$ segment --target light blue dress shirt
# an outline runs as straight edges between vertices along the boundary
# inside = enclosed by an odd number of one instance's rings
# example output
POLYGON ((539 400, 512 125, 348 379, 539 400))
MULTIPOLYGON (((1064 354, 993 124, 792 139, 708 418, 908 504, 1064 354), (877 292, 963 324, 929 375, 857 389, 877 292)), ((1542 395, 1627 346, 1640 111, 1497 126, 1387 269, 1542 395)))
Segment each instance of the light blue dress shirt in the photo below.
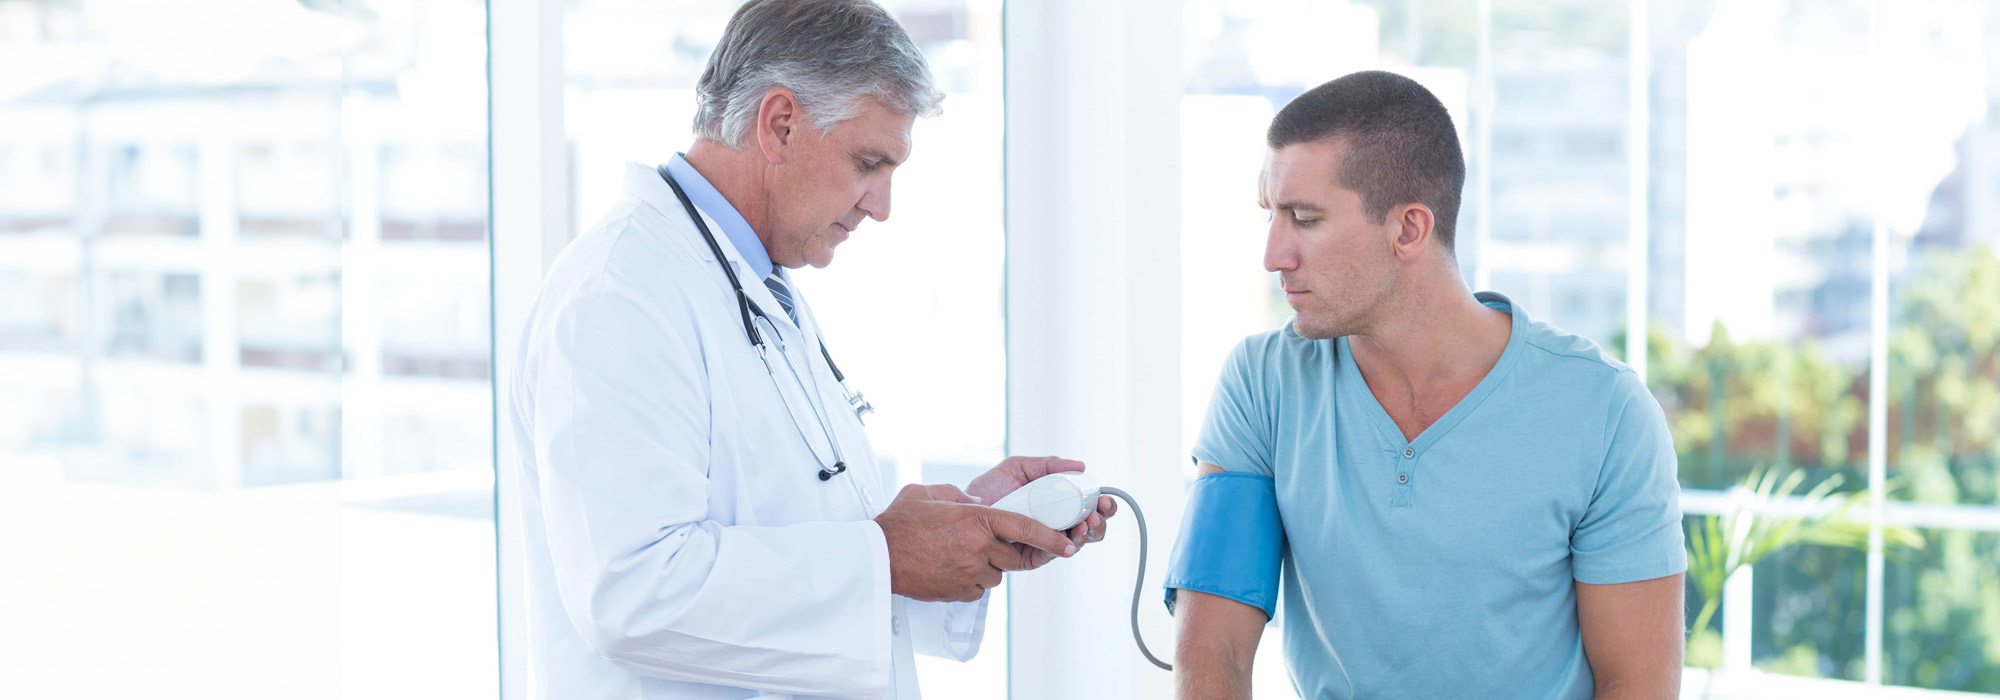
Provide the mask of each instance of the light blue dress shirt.
POLYGON ((1407 441, 1370 391, 1349 353, 1348 339, 1306 340, 1286 328, 1250 337, 1231 353, 1193 452, 1196 458, 1225 468, 1273 476, 1286 537, 1280 610, 1286 661, 1299 694, 1307 698, 1590 698, 1594 680, 1582 647, 1574 583, 1613 584, 1668 576, 1685 570, 1675 454, 1661 408, 1634 372, 1586 340, 1536 321, 1502 295, 1482 292, 1480 301, 1512 315, 1511 338, 1496 365, 1473 391, 1416 439, 1407 441))
POLYGON ((676 154, 665 166, 694 205, 716 222, 750 268, 764 272, 760 278, 769 277, 775 269, 761 240, 736 208, 698 172, 685 159, 684 154, 676 154))

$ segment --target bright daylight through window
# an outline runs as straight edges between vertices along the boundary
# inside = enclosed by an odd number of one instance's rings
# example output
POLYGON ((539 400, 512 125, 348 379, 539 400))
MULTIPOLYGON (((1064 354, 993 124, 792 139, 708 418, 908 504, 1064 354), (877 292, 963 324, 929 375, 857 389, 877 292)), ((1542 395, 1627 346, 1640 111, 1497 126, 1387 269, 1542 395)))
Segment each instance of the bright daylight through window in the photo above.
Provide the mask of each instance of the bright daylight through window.
POLYGON ((486 213, 485 7, 475 0, 336 2, 75 0, 0 1, 0 343, 0 571, 0 697, 153 697, 200 690, 204 697, 493 697, 497 689, 486 213))

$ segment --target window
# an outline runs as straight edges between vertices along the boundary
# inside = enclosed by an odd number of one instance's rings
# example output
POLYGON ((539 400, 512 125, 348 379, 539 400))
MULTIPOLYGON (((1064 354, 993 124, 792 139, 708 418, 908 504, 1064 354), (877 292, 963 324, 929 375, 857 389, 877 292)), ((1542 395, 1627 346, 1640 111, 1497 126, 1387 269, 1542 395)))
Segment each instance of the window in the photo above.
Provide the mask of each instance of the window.
POLYGON ((488 382, 484 3, 471 0, 340 2, 0 2, 0 307, 0 524, 5 536, 6 575, 0 577, 0 645, 11 657, 0 696, 151 696, 163 688, 201 688, 207 697, 350 696, 493 697, 496 688, 491 396, 488 382))

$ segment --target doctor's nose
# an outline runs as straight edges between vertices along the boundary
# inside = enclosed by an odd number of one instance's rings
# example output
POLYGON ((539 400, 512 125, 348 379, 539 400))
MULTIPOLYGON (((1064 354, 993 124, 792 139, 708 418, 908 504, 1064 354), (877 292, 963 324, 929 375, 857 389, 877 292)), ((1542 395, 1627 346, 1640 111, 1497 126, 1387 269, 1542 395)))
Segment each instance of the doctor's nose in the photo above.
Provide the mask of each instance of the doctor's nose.
POLYGON ((889 185, 885 184, 877 188, 870 188, 856 205, 857 208, 865 212, 868 217, 880 222, 885 221, 889 218, 891 205, 891 194, 889 185))

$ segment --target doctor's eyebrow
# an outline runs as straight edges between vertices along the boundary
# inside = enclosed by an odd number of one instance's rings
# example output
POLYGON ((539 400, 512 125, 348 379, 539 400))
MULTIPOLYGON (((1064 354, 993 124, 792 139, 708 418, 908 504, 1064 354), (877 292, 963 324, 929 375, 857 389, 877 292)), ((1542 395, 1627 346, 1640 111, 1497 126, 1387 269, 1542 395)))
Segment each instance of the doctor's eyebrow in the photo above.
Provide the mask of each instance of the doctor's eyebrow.
POLYGON ((900 161, 891 157, 886 153, 875 149, 864 149, 853 152, 854 156, 868 160, 875 161, 882 165, 895 166, 900 165, 900 161))

